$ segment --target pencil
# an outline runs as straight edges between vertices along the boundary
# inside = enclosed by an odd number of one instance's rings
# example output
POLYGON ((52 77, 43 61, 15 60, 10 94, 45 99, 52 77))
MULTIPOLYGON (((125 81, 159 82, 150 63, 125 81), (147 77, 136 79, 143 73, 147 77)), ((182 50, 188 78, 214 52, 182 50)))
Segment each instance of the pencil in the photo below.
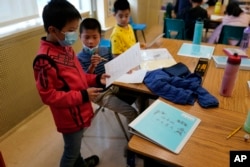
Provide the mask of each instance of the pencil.
POLYGON ((102 57, 101 56, 101 60, 104 61, 108 61, 108 60, 102 57))
POLYGON ((242 127, 243 126, 240 126, 237 128, 226 137, 226 139, 229 139, 230 138, 239 131, 242 127))

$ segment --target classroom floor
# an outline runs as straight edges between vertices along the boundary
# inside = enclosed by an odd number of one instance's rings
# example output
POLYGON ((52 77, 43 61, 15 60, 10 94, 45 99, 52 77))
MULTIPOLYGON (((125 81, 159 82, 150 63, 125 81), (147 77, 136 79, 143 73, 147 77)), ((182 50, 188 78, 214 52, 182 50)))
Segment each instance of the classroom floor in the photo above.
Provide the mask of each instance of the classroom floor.
MULTIPOLYGON (((35 116, 20 127, 13 133, 0 143, 0 150, 1 150, 7 167, 58 167, 63 149, 63 142, 61 134, 56 131, 52 116, 49 108, 45 107, 44 109, 38 112, 35 116)), ((104 112, 100 111, 93 120, 92 126, 85 131, 82 141, 82 145, 81 152, 84 157, 87 157, 93 154, 97 154, 100 158, 100 164, 97 166, 104 167, 117 167, 126 166, 126 159, 124 156, 124 149, 127 144, 127 142, 113 112, 106 109, 104 112)), ((136 161, 137 167, 143 167, 143 159, 137 158, 136 161)), ((124 124, 126 123, 124 117, 120 116, 124 124)))

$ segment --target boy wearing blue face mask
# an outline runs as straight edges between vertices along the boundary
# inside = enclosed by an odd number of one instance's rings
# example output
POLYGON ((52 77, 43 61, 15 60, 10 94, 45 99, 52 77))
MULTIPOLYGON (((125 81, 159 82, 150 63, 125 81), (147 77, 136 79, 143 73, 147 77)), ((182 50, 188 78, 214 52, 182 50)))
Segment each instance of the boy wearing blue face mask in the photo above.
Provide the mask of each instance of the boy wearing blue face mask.
POLYGON ((78 27, 81 16, 74 6, 65 0, 52 0, 43 8, 43 19, 45 31, 47 32, 47 36, 41 39, 39 51, 33 63, 34 74, 38 91, 43 102, 50 107, 58 132, 62 133, 64 144, 64 150, 59 167, 95 167, 99 162, 98 156, 94 155, 88 158, 83 159, 80 152, 82 138, 84 128, 90 126, 93 115, 93 109, 90 101, 96 98, 100 93, 105 85, 106 74, 98 75, 84 73, 78 60, 71 46, 76 41, 78 36, 76 31, 78 27))
MULTIPOLYGON (((79 30, 80 32, 80 39, 83 44, 83 48, 81 52, 78 53, 78 58, 82 66, 83 70, 88 73, 99 74, 105 73, 104 64, 113 59, 110 49, 105 47, 100 47, 98 46, 100 42, 101 36, 101 26, 97 19, 91 18, 86 18, 81 22, 79 30)), ((121 93, 114 87, 110 87, 104 91, 96 98, 94 102, 99 105, 107 108, 115 112, 118 112, 126 117, 128 124, 137 116, 137 112, 130 104, 134 102, 136 97, 130 95, 126 95, 121 93), (126 103, 125 101, 126 98, 126 103)))

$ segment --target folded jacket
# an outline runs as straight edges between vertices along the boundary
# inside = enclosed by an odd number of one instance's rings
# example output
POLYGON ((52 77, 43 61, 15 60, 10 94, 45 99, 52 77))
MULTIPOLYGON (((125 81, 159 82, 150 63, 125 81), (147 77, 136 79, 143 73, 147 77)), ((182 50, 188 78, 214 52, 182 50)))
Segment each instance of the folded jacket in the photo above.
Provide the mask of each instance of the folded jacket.
POLYGON ((147 72, 147 73, 144 79, 144 84, 155 94, 168 100, 178 104, 188 104, 193 105, 196 99, 198 99, 198 103, 203 107, 205 108, 212 107, 217 107, 219 104, 218 100, 207 91, 203 88, 201 86, 201 82, 202 80, 200 76, 194 73, 191 73, 184 77, 174 76, 172 76, 164 71, 163 69, 158 69, 151 71, 147 72))

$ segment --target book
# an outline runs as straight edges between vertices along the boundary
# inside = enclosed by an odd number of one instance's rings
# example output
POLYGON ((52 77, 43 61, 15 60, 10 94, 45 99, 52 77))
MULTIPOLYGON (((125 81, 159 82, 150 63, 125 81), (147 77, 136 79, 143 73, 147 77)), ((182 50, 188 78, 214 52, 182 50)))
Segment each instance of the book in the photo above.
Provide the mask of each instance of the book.
POLYGON ((160 48, 156 49, 149 49, 141 50, 141 58, 142 62, 140 64, 140 68, 143 69, 150 71, 150 70, 154 70, 159 68, 168 67, 173 65, 177 63, 176 62, 175 60, 166 48, 160 48))
MULTIPOLYGON (((215 66, 218 68, 225 68, 227 63, 227 60, 228 56, 215 56, 214 54, 213 59, 215 63, 215 66)), ((241 58, 241 63, 239 69, 244 70, 250 70, 250 59, 246 58, 241 58)))
POLYGON ((186 56, 200 58, 206 58, 211 59, 212 56, 214 51, 214 46, 199 45, 195 44, 187 43, 183 43, 177 54, 178 55, 182 56, 186 56))
POLYGON ((135 119, 129 124, 129 132, 133 134, 137 135, 158 145, 177 154, 179 154, 181 150, 184 146, 199 124, 201 120, 198 118, 181 110, 170 105, 158 99, 153 103, 143 112, 135 119))
POLYGON ((236 53, 238 56, 243 57, 248 57, 248 56, 245 51, 242 50, 237 48, 224 48, 223 50, 226 55, 228 56, 232 56, 236 53))

